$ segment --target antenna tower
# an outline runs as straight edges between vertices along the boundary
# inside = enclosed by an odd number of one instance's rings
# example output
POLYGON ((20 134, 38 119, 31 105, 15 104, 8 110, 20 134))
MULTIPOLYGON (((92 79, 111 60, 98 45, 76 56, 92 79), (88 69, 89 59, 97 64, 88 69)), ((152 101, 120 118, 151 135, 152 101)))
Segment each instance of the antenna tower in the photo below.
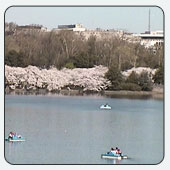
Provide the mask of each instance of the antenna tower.
POLYGON ((148 30, 150 34, 150 8, 149 10, 149 17, 148 30))

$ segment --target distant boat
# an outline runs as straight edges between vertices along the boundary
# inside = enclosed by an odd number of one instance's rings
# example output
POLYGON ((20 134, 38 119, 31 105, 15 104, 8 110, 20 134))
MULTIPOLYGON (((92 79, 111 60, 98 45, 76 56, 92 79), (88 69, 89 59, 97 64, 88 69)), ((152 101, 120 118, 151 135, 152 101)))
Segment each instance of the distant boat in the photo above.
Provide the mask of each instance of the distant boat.
POLYGON ((5 139, 5 141, 12 142, 24 142, 25 140, 25 138, 19 135, 20 136, 14 136, 11 138, 9 138, 9 137, 5 139))
POLYGON ((107 110, 111 110, 111 106, 110 106, 107 104, 103 105, 101 105, 100 108, 101 109, 107 110))
POLYGON ((101 158, 110 159, 116 159, 120 160, 124 159, 128 159, 129 158, 125 155, 114 154, 110 152, 103 154, 101 154, 101 158))

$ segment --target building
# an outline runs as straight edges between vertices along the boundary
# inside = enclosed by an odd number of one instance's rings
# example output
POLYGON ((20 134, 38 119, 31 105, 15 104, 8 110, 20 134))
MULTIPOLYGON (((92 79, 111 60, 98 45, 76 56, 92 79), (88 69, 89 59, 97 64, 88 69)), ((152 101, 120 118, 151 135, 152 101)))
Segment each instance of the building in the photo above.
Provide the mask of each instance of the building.
POLYGON ((134 36, 138 36, 140 39, 140 44, 145 46, 147 48, 158 48, 163 45, 164 41, 164 36, 163 31, 153 31, 151 32, 150 31, 143 33, 134 35, 134 36))
POLYGON ((58 29, 60 30, 64 30, 75 31, 81 32, 86 30, 83 26, 82 24, 75 24, 71 25, 58 25, 58 29))
POLYGON ((22 26, 17 26, 16 29, 18 31, 23 31, 24 32, 31 31, 35 30, 33 31, 44 32, 48 29, 47 28, 40 25, 24 25, 22 26))
POLYGON ((158 47, 162 45, 163 45, 164 39, 163 31, 156 31, 154 32, 141 34, 139 35, 141 39, 141 45, 143 45, 148 48, 156 46, 158 47))
POLYGON ((161 48, 164 42, 164 35, 163 31, 150 31, 151 29, 151 23, 150 14, 151 12, 149 8, 149 12, 148 27, 148 31, 147 31, 144 33, 133 35, 139 37, 140 39, 140 44, 145 46, 146 48, 150 48, 154 50, 156 50, 160 48, 160 46, 161 48))

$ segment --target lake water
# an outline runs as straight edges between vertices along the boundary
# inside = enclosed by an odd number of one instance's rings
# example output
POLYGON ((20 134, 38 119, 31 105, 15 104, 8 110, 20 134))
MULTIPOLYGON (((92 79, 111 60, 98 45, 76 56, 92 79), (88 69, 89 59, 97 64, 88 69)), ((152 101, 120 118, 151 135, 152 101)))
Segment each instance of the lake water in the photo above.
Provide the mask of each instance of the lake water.
POLYGON ((164 145, 163 134, 163 100, 144 99, 109 98, 95 95, 79 96, 45 95, 5 95, 5 138, 11 130, 17 132, 25 137, 26 141, 24 142, 15 143, 5 142, 5 157, 8 162, 14 164, 156 164, 162 161, 164 153, 163 150, 164 145), (101 154, 109 151, 111 147, 115 147, 118 146, 129 159, 119 160, 121 161, 115 160, 101 159, 101 154), (99 106, 106 103, 112 106, 112 110, 100 110, 99 106))

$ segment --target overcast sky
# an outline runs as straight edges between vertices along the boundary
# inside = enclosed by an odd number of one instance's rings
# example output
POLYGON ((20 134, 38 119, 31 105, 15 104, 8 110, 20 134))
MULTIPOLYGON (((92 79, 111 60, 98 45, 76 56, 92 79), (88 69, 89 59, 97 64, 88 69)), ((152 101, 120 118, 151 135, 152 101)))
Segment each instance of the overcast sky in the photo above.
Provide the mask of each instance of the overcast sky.
POLYGON ((151 31, 159 30, 163 30, 163 16, 164 18, 163 11, 158 7, 151 6, 153 7, 11 7, 6 11, 5 16, 5 22, 14 22, 19 25, 38 24, 42 25, 50 29, 59 27, 58 25, 66 24, 70 24, 81 23, 85 27, 89 29, 101 28, 106 29, 121 29, 126 30, 133 33, 139 33, 144 32, 148 30, 149 14, 149 8, 150 10, 150 23, 151 31))

